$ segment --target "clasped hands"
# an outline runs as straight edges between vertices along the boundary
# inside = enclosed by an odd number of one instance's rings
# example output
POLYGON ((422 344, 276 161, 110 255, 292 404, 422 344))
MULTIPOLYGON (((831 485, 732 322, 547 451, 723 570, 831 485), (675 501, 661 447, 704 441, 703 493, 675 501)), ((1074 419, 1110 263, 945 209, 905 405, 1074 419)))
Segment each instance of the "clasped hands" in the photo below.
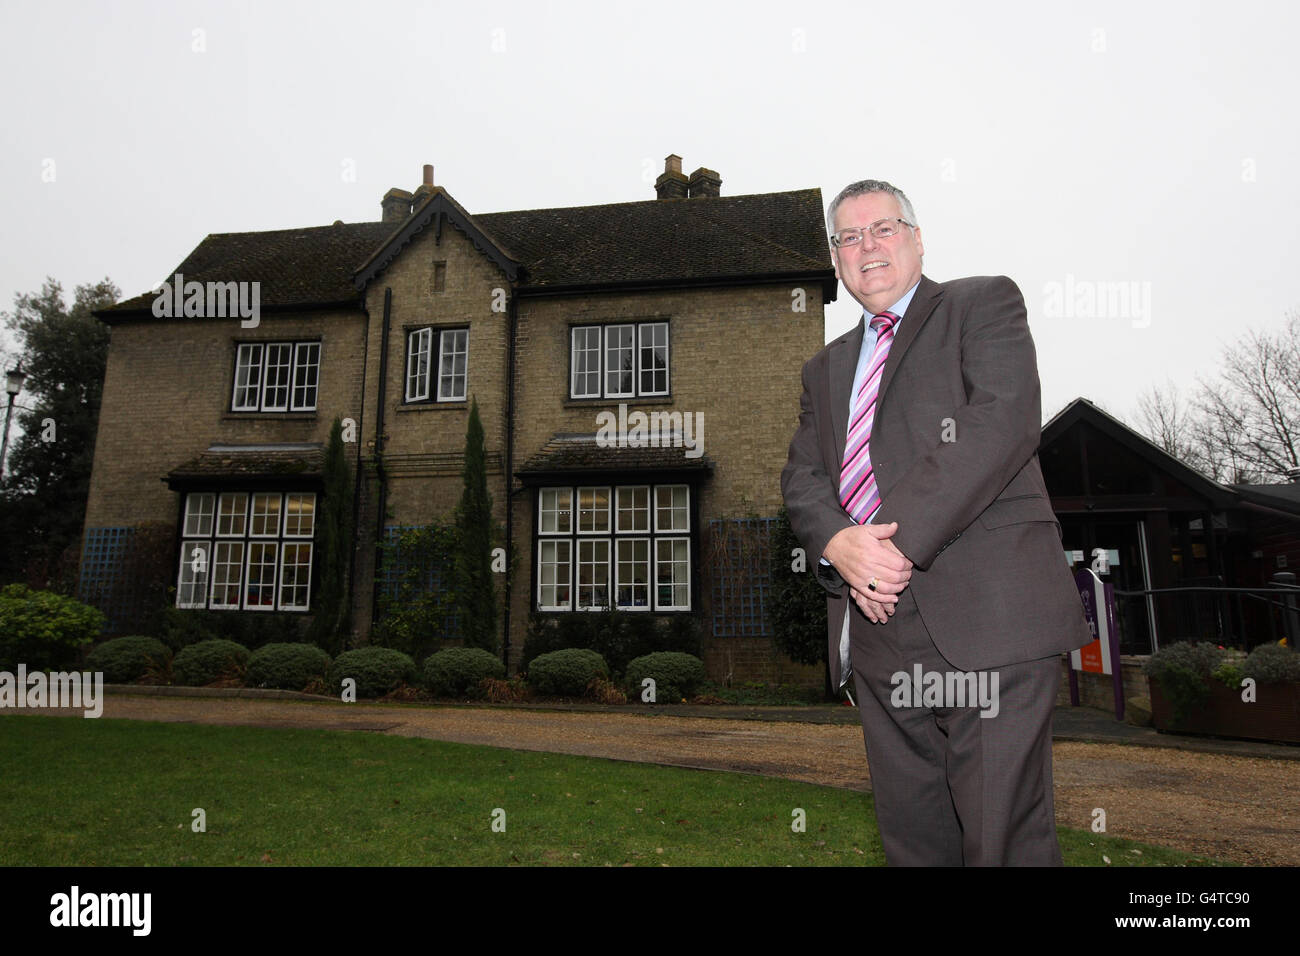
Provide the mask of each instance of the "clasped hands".
POLYGON ((899 594, 909 585, 913 564, 894 544, 891 538, 898 529, 897 521, 882 525, 872 524, 856 525, 842 529, 833 536, 825 548, 824 557, 832 564, 849 587, 850 595, 867 618, 874 623, 885 623, 895 610, 899 594), (874 590, 867 586, 874 579, 874 590))

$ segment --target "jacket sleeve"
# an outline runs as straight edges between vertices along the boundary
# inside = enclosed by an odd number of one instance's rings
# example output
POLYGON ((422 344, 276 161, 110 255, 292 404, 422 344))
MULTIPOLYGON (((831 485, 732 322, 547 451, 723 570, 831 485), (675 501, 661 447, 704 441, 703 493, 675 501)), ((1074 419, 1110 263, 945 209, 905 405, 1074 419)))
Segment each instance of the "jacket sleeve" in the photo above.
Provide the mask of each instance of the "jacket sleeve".
POLYGON ((851 527, 854 523, 841 506, 838 499, 838 476, 831 476, 824 467, 821 451, 822 429, 831 429, 830 411, 824 400, 818 409, 810 383, 811 379, 824 387, 825 352, 803 365, 799 423, 789 447, 788 458, 781 475, 781 489, 794 534, 806 549, 809 563, 822 586, 833 595, 841 595, 844 581, 832 566, 822 565, 820 560, 830 539, 843 528, 851 527), (820 365, 819 374, 812 371, 815 362, 820 365))
POLYGON ((926 570, 940 552, 987 508, 1035 453, 1041 434, 1041 401, 1035 349, 1030 335, 1023 296, 1013 280, 1003 276, 988 279, 982 288, 972 290, 968 305, 956 300, 951 307, 968 310, 960 319, 961 372, 968 400, 952 413, 954 441, 942 441, 908 464, 906 471, 892 480, 875 520, 880 523, 899 522, 894 544, 921 570, 926 570))

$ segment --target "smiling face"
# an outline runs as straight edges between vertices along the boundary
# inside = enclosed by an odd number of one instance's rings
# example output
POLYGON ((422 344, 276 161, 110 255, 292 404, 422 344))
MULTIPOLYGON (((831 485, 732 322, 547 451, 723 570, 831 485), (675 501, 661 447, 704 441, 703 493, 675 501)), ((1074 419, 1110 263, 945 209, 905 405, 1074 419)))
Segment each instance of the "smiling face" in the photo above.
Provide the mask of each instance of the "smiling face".
MULTIPOLYGON (((923 250, 920 228, 911 228, 895 223, 900 232, 882 241, 864 231, 862 241, 843 248, 831 248, 837 276, 851 295, 873 315, 891 307, 921 278, 923 250)), ((891 220, 904 218, 898 201, 889 193, 867 193, 846 199, 837 207, 835 214, 835 231, 855 227, 866 227, 881 219, 891 220)))

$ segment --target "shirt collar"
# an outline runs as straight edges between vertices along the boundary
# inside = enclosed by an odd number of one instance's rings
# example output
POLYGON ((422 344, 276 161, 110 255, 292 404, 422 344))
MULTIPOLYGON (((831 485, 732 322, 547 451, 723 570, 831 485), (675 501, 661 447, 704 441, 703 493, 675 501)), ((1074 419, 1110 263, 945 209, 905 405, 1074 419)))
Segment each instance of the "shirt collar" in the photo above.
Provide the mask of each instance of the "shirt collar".
MULTIPOLYGON (((886 310, 898 317, 898 321, 901 321, 919 286, 919 279, 892 307, 886 310)), ((865 324, 869 327, 875 316, 864 309, 865 324)))

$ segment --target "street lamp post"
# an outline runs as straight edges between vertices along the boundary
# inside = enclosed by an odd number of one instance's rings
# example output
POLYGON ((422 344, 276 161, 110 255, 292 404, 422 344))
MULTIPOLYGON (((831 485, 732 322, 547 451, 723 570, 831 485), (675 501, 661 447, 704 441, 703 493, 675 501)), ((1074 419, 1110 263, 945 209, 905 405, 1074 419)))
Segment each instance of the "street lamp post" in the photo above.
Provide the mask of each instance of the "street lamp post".
POLYGON ((6 375, 6 388, 9 398, 4 425, 3 440, 0 444, 0 482, 4 479, 12 417, 17 395, 21 392, 27 376, 22 370, 20 362, 15 368, 8 371, 6 375))

